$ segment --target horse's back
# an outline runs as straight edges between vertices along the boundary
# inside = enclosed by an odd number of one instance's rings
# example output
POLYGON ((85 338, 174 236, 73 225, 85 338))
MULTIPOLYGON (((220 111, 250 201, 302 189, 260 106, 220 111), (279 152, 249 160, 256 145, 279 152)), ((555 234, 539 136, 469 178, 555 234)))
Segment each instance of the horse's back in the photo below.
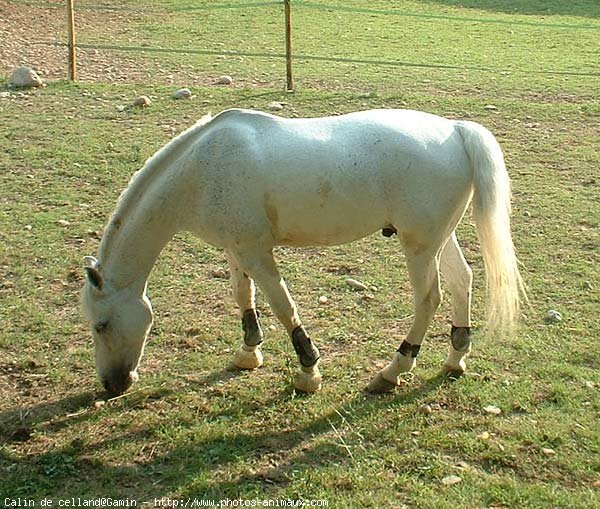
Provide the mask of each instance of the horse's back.
POLYGON ((442 195, 449 207, 455 207, 470 191, 471 169, 454 121, 426 113, 407 110, 373 110, 313 119, 289 119, 250 110, 228 110, 213 118, 201 151, 211 160, 211 178, 205 195, 214 214, 226 209, 231 221, 244 223, 246 229, 251 230, 250 222, 268 223, 274 243, 302 245, 343 243, 367 235, 391 222, 402 229, 402 220, 412 224, 414 216, 436 221, 448 212, 432 203, 432 196, 442 195))

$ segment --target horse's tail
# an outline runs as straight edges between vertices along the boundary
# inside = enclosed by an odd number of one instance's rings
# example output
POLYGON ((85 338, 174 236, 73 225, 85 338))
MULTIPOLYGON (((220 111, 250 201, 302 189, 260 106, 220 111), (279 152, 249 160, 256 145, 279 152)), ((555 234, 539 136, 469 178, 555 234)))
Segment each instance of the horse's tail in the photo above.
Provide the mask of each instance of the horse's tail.
POLYGON ((492 134, 481 125, 471 122, 458 122, 457 128, 463 139, 465 149, 471 161, 474 174, 473 216, 475 221, 486 271, 488 296, 488 328, 492 331, 501 329, 511 331, 519 318, 521 297, 526 298, 524 285, 520 275, 510 228, 511 199, 510 183, 501 148, 492 134))

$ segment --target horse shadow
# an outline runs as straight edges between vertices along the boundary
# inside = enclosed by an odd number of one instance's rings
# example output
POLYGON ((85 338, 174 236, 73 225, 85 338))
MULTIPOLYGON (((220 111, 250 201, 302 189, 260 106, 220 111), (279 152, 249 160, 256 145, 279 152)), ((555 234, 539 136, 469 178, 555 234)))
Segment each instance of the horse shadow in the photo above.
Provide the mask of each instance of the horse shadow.
MULTIPOLYGON (((157 451, 141 460, 116 464, 98 459, 113 448, 149 448, 151 438, 156 436, 152 425, 133 426, 128 429, 114 430, 89 443, 76 440, 61 446, 27 454, 11 453, 11 442, 28 439, 14 434, 18 428, 25 426, 32 430, 43 430, 51 441, 52 435, 87 420, 98 425, 104 418, 109 426, 112 413, 119 414, 122 410, 117 404, 100 417, 90 409, 99 394, 90 391, 74 394, 53 402, 44 402, 31 409, 25 425, 19 409, 13 409, 0 413, 4 438, 0 442, 0 470, 5 474, 0 486, 10 486, 13 496, 30 495, 38 489, 40 497, 65 498, 89 495, 126 496, 139 501, 152 501, 174 492, 183 497, 221 498, 223 494, 234 492, 242 497, 273 493, 291 482, 297 475, 311 475, 315 468, 335 465, 342 466, 354 462, 352 450, 335 436, 334 430, 348 422, 355 422, 381 412, 419 401, 447 381, 446 377, 436 376, 392 395, 376 396, 358 392, 351 400, 339 405, 333 405, 321 415, 301 425, 275 431, 266 423, 258 429, 241 429, 237 432, 208 434, 200 438, 192 432, 176 448, 157 451), (93 486, 102 493, 82 493, 86 486, 93 486), (231 468, 227 476, 214 476, 214 472, 224 472, 231 468), (259 463, 261 468, 251 468, 259 463)), ((211 372, 199 379, 185 390, 205 390, 215 385, 224 386, 239 373, 224 369, 211 372)), ((160 401, 173 392, 168 388, 147 394, 141 391, 128 399, 127 408, 134 410, 140 404, 160 406, 160 401)), ((291 390, 281 388, 260 406, 276 408, 291 397, 291 390)), ((241 397, 233 411, 243 419, 253 411, 241 397)), ((219 418, 219 410, 208 411, 202 415, 207 422, 219 418)), ((363 447, 358 437, 352 447, 363 447)))

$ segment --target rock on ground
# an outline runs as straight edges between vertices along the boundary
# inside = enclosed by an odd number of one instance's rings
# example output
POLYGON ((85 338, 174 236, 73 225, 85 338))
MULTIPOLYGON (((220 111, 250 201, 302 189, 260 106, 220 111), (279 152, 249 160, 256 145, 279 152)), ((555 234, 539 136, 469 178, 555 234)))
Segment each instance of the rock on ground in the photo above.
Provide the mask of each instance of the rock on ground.
POLYGON ((151 105, 151 101, 149 97, 145 96, 140 96, 133 101, 133 106, 142 107, 147 107, 151 105))
POLYGON ((172 97, 179 100, 182 99, 189 99, 192 97, 192 93, 189 88, 182 88, 174 92, 172 97))
POLYGON ((18 67, 12 72, 10 79, 10 84, 16 87, 39 87, 43 85, 43 81, 34 69, 27 67, 18 67))
POLYGON ((233 79, 231 76, 227 75, 222 75, 224 76, 219 77, 217 81, 216 82, 217 85, 230 85, 233 83, 233 79))

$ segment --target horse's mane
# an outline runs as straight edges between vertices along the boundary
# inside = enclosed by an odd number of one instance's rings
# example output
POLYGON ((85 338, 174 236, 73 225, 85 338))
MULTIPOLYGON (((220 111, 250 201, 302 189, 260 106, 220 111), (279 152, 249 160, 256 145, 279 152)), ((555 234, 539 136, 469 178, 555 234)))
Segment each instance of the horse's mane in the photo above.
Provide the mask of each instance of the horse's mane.
POLYGON ((134 173, 127 186, 120 195, 114 212, 103 234, 99 249, 98 256, 101 263, 110 253, 116 233, 120 230, 123 218, 127 216, 131 208, 138 203, 150 183, 158 173, 181 154, 177 149, 183 146, 209 123, 213 118, 210 113, 203 117, 192 126, 181 133, 160 149, 144 163, 141 169, 134 173))

